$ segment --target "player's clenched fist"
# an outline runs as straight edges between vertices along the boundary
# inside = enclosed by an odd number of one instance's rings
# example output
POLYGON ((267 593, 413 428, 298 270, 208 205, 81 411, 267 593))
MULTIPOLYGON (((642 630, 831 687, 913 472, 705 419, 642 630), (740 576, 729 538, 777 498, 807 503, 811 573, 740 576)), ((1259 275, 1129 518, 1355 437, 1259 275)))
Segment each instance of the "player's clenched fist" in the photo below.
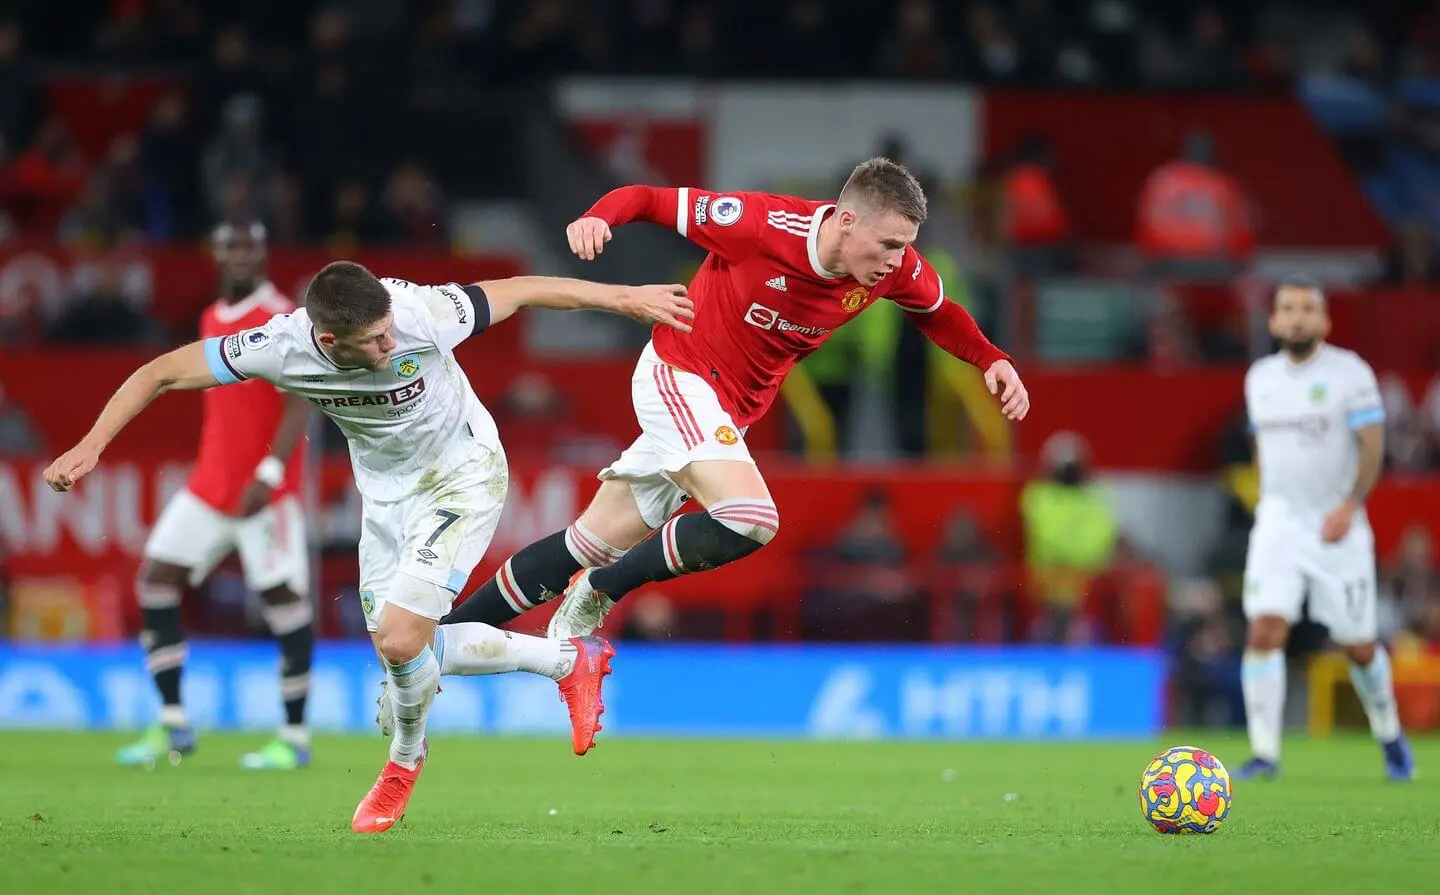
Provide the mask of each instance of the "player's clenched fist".
POLYGON ((601 218, 593 217, 582 217, 571 223, 567 228, 567 237, 571 251, 582 260, 593 260, 603 251, 604 245, 613 238, 609 224, 601 218))
POLYGON ((694 318, 694 304, 687 296, 687 287, 678 284, 631 287, 625 290, 621 297, 616 311, 646 324, 665 324, 683 332, 692 331, 688 321, 694 318))
POLYGON ((97 464, 100 456, 98 451, 82 446, 77 446, 63 454, 52 463, 43 473, 46 482, 55 492, 64 492, 70 490, 82 477, 90 472, 97 464))
POLYGON ((994 363, 984 372, 984 379, 987 387, 992 395, 997 395, 1002 404, 1002 412, 1009 419, 1017 421, 1023 420, 1028 413, 1030 404, 1028 392, 1010 361, 1001 360, 994 363))

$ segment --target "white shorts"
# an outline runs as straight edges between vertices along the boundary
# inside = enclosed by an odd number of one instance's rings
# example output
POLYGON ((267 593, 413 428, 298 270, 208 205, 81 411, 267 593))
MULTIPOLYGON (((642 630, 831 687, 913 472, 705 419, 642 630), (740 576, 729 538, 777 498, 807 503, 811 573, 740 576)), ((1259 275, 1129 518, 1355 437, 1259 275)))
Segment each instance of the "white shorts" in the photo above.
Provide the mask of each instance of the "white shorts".
POLYGON ((1284 516, 1261 514, 1251 533, 1246 564, 1243 605, 1246 617, 1279 616, 1292 624, 1300 618, 1302 604, 1308 592, 1311 619, 1327 627, 1334 642, 1344 645, 1372 642, 1378 635, 1376 576, 1373 532, 1364 517, 1357 517, 1345 538, 1333 545, 1321 542, 1319 521, 1303 522, 1284 516))
POLYGON ((143 553, 148 559, 189 569, 191 585, 199 584, 232 550, 238 552, 247 586, 258 592, 285 585, 298 594, 305 595, 309 589, 309 559, 303 514, 298 499, 288 496, 267 506, 253 516, 243 518, 226 515, 214 509, 187 490, 181 490, 166 505, 150 534, 143 553))
POLYGON ((736 426, 730 414, 722 407, 712 386, 701 376, 676 369, 662 361, 650 343, 642 353, 632 378, 632 401, 642 434, 616 461, 599 473, 599 479, 629 481, 644 521, 652 528, 658 528, 689 498, 669 477, 695 460, 733 460, 754 463, 744 439, 745 430, 736 426))
POLYGON ((481 458, 436 483, 432 488, 394 501, 363 499, 363 519, 359 545, 360 595, 368 630, 376 632, 384 605, 389 602, 414 613, 437 621, 450 611, 453 602, 488 549, 500 521, 508 488, 508 470, 504 454, 481 448, 481 458), (408 595, 391 597, 393 579, 399 572, 439 586, 437 598, 425 600, 408 595))

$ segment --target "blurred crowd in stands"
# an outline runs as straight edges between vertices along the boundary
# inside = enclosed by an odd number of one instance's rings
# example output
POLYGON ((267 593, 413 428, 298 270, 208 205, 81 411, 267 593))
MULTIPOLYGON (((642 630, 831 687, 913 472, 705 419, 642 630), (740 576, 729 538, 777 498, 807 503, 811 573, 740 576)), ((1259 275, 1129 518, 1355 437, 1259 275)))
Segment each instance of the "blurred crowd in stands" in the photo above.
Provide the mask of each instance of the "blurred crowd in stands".
POLYGON ((1015 3, 851 0, 692 2, 685 0, 529 0, 342 0, 248 3, 241 12, 193 0, 68 0, 64 3, 0 5, 0 198, 0 236, 17 233, 74 240, 140 236, 167 239, 197 236, 217 217, 261 216, 278 241, 445 243, 445 195, 429 171, 383 135, 388 110, 574 72, 742 77, 961 79, 984 84, 1249 89, 1308 73, 1353 74, 1373 79, 1434 72, 1440 63, 1440 19, 1426 2, 1180 2, 1147 5, 1131 0, 1019 0, 1015 3), (66 121, 45 105, 46 78, 97 69, 178 75, 184 88, 160 92, 142 129, 88 155, 80 151, 66 121))

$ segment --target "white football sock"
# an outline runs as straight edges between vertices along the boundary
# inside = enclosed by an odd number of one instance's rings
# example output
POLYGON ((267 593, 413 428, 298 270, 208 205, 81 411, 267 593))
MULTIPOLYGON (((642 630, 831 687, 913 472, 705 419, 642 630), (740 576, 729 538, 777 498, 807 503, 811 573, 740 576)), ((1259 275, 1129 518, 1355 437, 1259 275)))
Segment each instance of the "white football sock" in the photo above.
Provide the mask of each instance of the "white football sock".
POLYGON ((508 632, 483 623, 468 622, 441 626, 436 629, 435 646, 441 674, 467 676, 526 671, 558 680, 568 675, 574 666, 577 648, 569 642, 508 632))
POLYGON ((1246 649, 1242 662, 1242 683, 1249 736, 1254 756, 1277 764, 1280 756, 1280 746, 1286 685, 1286 664, 1283 650, 1256 651, 1246 649))
POLYGON ((1393 689, 1390 658, 1384 646, 1376 643, 1373 661, 1367 667, 1350 662, 1350 678, 1366 713, 1374 738, 1381 743, 1388 743, 1397 739, 1402 733, 1393 689))
POLYGON ((423 745, 426 719, 438 686, 440 676, 439 665, 431 648, 427 646, 416 658, 400 665, 387 664, 392 709, 395 719, 395 731, 390 750, 390 759, 409 769, 414 769, 423 756, 423 745))

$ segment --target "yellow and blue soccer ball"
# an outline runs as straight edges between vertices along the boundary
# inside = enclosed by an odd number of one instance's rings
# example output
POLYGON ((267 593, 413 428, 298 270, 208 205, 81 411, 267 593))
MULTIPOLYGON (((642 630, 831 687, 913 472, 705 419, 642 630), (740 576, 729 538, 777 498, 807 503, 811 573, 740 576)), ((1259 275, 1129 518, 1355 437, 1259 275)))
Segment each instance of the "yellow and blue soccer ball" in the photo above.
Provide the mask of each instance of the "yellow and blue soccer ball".
POLYGON ((1178 746, 1169 749, 1152 760, 1144 771, 1139 791, 1142 812, 1147 822, 1157 831, 1166 834, 1210 834, 1220 828, 1232 808, 1232 793, 1230 777, 1222 763, 1209 752, 1192 746, 1178 746))

